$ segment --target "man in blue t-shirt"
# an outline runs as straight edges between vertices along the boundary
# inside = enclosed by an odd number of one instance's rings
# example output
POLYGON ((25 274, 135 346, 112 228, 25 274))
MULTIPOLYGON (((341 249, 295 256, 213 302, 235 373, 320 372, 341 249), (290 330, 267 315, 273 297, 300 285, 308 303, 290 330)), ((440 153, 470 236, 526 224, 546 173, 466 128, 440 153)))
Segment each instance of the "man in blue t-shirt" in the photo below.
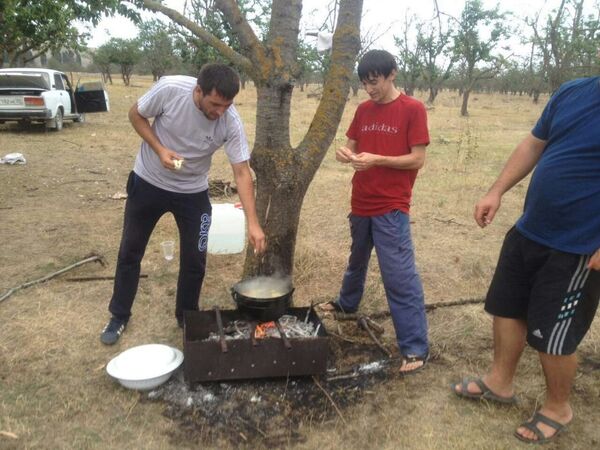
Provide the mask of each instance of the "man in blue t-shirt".
POLYGON ((528 190, 523 214, 506 236, 495 273, 486 298, 485 310, 493 316, 494 356, 490 370, 482 378, 466 378, 453 386, 454 393, 463 398, 484 399, 508 404, 516 402, 513 381, 517 365, 526 343, 538 351, 546 381, 546 398, 541 408, 515 431, 515 437, 527 442, 543 443, 555 438, 574 417, 569 398, 577 367, 575 350, 590 327, 598 305, 600 288, 600 76, 567 82, 553 95, 531 133, 516 147, 498 178, 487 193, 476 205, 474 215, 479 226, 484 227, 490 224, 500 206, 502 195, 535 169, 528 190))

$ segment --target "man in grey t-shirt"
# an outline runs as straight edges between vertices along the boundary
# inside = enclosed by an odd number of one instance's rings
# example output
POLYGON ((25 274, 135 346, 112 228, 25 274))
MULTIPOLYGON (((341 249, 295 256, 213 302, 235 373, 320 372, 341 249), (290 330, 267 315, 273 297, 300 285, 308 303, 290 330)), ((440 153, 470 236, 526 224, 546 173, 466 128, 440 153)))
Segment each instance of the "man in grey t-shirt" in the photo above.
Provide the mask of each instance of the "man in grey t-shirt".
POLYGON ((223 146, 231 165, 240 198, 247 220, 249 242, 258 254, 264 252, 266 243, 264 234, 256 214, 253 182, 248 162, 250 154, 240 117, 232 103, 239 90, 239 76, 229 67, 222 64, 207 64, 201 69, 197 79, 185 76, 162 77, 129 111, 129 118, 134 128, 143 140, 127 185, 127 199, 123 232, 118 258, 113 294, 109 307, 111 318, 101 334, 101 341, 108 346, 116 343, 127 325, 138 286, 141 261, 151 234, 160 217, 170 211, 174 216, 180 233, 180 268, 177 289, 175 314, 178 322, 182 327, 183 310, 197 310, 206 264, 207 238, 211 220, 211 207, 208 195, 208 173, 213 152, 223 146))

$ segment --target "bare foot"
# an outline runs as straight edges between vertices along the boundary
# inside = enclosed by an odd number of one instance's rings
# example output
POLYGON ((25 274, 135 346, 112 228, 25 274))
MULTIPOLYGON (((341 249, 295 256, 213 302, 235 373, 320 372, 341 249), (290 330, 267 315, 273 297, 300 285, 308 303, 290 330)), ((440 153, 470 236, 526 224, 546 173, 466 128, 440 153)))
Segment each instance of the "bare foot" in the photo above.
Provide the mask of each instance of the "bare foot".
POLYGON ((425 365, 428 357, 421 357, 414 355, 409 355, 404 357, 403 358, 402 363, 400 369, 400 373, 404 375, 411 374, 420 371, 425 365))
POLYGON ((320 311, 325 312, 335 312, 336 310, 335 306, 334 306, 333 302, 329 301, 331 302, 327 302, 319 304, 317 307, 320 311))
POLYGON ((348 310, 343 308, 337 300, 333 301, 329 301, 324 303, 320 303, 317 307, 319 311, 327 313, 332 313, 336 312, 345 313, 352 313, 356 312, 355 310, 351 311, 348 310))

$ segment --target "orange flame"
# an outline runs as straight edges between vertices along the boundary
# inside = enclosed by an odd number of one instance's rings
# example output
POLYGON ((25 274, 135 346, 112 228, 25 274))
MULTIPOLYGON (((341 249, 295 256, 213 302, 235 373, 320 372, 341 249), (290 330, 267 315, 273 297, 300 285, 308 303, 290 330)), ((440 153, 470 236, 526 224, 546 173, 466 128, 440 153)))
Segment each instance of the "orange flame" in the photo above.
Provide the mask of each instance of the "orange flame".
POLYGON ((268 329, 275 328, 276 326, 274 321, 270 321, 272 322, 267 322, 260 324, 257 325, 254 334, 256 339, 262 339, 266 337, 268 329))

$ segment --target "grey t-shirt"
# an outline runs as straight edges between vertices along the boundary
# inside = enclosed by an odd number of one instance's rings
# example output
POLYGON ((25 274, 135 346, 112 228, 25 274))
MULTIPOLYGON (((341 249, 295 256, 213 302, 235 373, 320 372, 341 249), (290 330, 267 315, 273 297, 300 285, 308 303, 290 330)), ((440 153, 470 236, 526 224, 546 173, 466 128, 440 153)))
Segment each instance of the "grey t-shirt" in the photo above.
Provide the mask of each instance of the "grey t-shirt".
POLYGON ((163 167, 158 156, 147 143, 143 140, 134 165, 134 172, 143 179, 157 187, 173 192, 186 193, 196 193, 208 189, 208 175, 212 154, 223 145, 229 161, 233 164, 249 160, 250 154, 246 137, 240 117, 233 105, 226 110, 225 114, 216 120, 210 120, 198 109, 193 101, 193 90, 197 83, 195 78, 187 76, 168 76, 162 78, 144 95, 137 102, 138 112, 145 118, 154 118, 152 128, 160 141, 164 146, 176 152, 185 159, 181 170, 170 170, 163 167))

